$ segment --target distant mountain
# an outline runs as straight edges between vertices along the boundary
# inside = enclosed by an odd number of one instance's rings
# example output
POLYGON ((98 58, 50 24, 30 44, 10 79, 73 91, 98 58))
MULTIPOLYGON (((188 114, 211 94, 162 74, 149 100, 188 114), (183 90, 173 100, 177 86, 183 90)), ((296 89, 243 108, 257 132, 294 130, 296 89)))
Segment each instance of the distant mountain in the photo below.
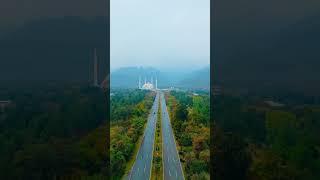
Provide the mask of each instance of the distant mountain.
POLYGON ((319 94, 320 90, 320 60, 320 53, 319 49, 320 35, 320 15, 318 16, 310 17, 281 29, 263 30, 249 36, 241 36, 248 38, 239 40, 240 35, 235 32, 227 35, 230 37, 239 37, 239 38, 220 38, 227 36, 224 32, 217 32, 215 35, 218 39, 215 44, 218 44, 213 51, 215 53, 214 68, 214 82, 227 87, 238 88, 245 88, 251 91, 257 92, 262 91, 279 91, 294 92, 315 93, 319 94))
POLYGON ((107 35, 109 30, 107 18, 103 17, 97 17, 89 19, 85 19, 80 17, 64 17, 60 18, 51 18, 38 20, 27 23, 23 26, 1 35, 0 44, 0 81, 21 82, 57 81, 60 82, 87 82, 92 79, 93 59, 93 49, 97 47, 97 51, 99 62, 99 78, 100 82, 107 75, 107 68, 109 47, 107 42, 109 41, 107 35))
POLYGON ((186 70, 185 71, 181 70, 179 72, 175 72, 163 70, 159 70, 155 68, 149 67, 148 68, 142 67, 126 67, 115 70, 111 74, 111 87, 134 88, 138 87, 139 77, 141 77, 141 81, 143 84, 145 76, 149 82, 152 76, 158 78, 158 88, 166 88, 174 86, 174 87, 191 88, 208 88, 209 86, 210 72, 209 67, 195 71, 190 73, 186 70))
POLYGON ((139 76, 141 77, 141 83, 143 84, 146 77, 147 82, 151 81, 151 77, 153 77, 155 81, 156 76, 157 77, 158 81, 158 87, 168 86, 169 82, 167 76, 163 73, 157 69, 150 67, 123 67, 125 68, 120 68, 116 70, 111 73, 111 87, 130 88, 138 88, 139 76))
POLYGON ((210 87, 210 67, 205 67, 205 68, 198 70, 195 71, 187 75, 182 79, 184 80, 179 81, 177 84, 178 87, 189 88, 193 88, 200 89, 198 88, 205 89, 209 89, 210 87))

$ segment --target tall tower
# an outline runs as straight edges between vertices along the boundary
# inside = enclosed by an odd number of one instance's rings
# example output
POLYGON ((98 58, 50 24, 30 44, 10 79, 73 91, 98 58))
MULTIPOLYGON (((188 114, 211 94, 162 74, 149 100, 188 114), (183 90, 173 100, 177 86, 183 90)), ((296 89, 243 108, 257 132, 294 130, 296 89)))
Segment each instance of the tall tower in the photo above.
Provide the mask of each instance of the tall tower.
POLYGON ((156 86, 155 84, 156 91, 158 89, 157 86, 158 81, 157 80, 157 76, 156 79, 156 86))
POLYGON ((153 76, 151 76, 151 84, 153 84, 153 76))
POLYGON ((145 79, 144 84, 148 83, 146 81, 146 76, 145 79))
POLYGON ((98 61, 96 52, 96 48, 94 48, 94 80, 93 84, 94 86, 98 86, 98 61))

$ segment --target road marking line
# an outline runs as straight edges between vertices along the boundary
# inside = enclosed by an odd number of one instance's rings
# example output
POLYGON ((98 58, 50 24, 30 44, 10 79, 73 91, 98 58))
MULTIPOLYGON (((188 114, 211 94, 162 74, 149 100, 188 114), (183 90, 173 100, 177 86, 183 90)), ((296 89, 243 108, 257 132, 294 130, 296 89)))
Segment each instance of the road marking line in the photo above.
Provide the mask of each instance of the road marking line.
POLYGON ((169 176, 171 176, 170 169, 169 171, 169 176))

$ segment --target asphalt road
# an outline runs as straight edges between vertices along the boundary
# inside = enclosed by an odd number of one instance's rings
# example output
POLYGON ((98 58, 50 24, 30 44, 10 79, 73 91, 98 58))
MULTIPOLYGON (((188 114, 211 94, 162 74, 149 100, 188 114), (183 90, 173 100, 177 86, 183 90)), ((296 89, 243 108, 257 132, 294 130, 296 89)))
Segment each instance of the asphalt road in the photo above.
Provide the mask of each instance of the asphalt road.
POLYGON ((149 180, 151 175, 153 152, 154 141, 158 110, 159 97, 159 93, 157 93, 156 97, 149 115, 142 142, 139 150, 137 154, 136 159, 127 179, 132 180, 149 180))
POLYGON ((160 94, 160 98, 162 114, 161 115, 162 130, 163 146, 163 161, 164 179, 167 180, 184 180, 184 177, 180 160, 176 146, 176 145, 172 129, 170 123, 169 115, 167 109, 166 103, 165 100, 164 95, 161 91, 160 94))

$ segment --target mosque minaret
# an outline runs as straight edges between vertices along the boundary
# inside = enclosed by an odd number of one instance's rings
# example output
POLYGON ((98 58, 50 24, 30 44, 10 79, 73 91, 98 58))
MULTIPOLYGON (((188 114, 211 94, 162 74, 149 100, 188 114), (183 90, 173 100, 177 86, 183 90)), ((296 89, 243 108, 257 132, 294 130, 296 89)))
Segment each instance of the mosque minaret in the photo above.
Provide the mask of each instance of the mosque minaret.
POLYGON ((144 82, 144 83, 145 84, 141 85, 141 76, 139 76, 139 80, 138 84, 139 83, 138 85, 139 89, 148 90, 155 90, 159 89, 157 87, 158 81, 156 76, 155 83, 154 85, 154 83, 152 75, 150 81, 151 82, 148 82, 146 76, 144 82))

